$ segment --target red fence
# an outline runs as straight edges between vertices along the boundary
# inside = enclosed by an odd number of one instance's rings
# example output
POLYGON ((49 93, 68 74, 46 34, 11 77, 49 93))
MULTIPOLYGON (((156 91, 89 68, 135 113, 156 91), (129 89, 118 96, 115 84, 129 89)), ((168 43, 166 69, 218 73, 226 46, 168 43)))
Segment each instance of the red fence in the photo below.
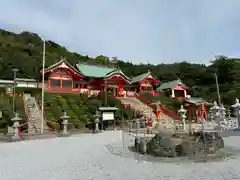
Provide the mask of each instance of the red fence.
MULTIPOLYGON (((179 120, 180 120, 180 116, 176 113, 168 109, 162 105, 161 106, 161 111, 168 116, 174 119, 179 120)), ((156 108, 156 106, 151 104, 152 102, 142 97, 137 93, 136 92, 135 97, 142 102, 150 107, 155 110, 156 108)))

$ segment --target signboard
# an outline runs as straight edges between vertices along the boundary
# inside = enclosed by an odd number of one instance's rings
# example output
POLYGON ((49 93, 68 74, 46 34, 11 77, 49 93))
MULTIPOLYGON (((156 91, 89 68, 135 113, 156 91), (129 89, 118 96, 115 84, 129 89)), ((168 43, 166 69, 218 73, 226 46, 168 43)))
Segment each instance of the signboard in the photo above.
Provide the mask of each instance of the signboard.
POLYGON ((103 112, 102 115, 102 119, 103 121, 110 120, 114 120, 114 113, 112 112, 103 112))

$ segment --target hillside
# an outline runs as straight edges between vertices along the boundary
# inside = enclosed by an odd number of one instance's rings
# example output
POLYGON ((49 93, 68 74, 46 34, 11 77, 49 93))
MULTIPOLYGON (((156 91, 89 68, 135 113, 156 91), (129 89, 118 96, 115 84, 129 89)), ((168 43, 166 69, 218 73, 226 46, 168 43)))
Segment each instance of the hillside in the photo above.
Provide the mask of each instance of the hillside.
MULTIPOLYGON (((215 71, 218 75, 221 95, 222 95, 222 99, 225 104, 229 104, 233 102, 235 98, 240 95, 239 87, 240 81, 240 68, 239 59, 233 59, 222 56, 218 56, 215 60, 211 61, 211 65, 207 66, 199 64, 193 64, 185 62, 169 64, 162 64, 160 59, 158 65, 144 64, 136 65, 129 62, 125 62, 122 60, 116 59, 116 57, 111 58, 101 55, 95 58, 90 58, 87 56, 83 56, 77 53, 69 52, 66 48, 59 45, 52 41, 47 41, 46 46, 46 67, 58 61, 61 57, 65 57, 70 63, 74 64, 78 61, 85 62, 92 64, 102 64, 110 66, 119 66, 125 74, 131 77, 145 72, 149 70, 163 82, 164 82, 178 78, 182 79, 185 84, 189 86, 192 96, 200 96, 210 100, 216 99, 216 95, 215 80, 213 74, 215 71)), ((0 30, 0 75, 1 79, 12 79, 13 74, 11 70, 14 67, 18 67, 20 70, 17 75, 18 77, 25 78, 33 78, 40 79, 40 73, 42 62, 42 41, 38 35, 30 32, 24 32, 17 34, 3 30, 0 30)))

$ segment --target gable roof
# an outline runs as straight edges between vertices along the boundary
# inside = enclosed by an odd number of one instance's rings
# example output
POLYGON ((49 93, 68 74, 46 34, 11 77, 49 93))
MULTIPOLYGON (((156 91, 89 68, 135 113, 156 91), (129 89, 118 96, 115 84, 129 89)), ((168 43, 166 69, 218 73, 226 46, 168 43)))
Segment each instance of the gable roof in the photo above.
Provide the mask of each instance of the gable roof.
POLYGON ((134 83, 144 80, 147 76, 151 75, 151 72, 149 71, 146 73, 144 73, 139 75, 132 78, 131 83, 134 83))
POLYGON ((106 67, 102 67, 94 65, 90 65, 79 63, 77 65, 76 63, 76 68, 84 75, 89 77, 93 77, 102 78, 106 76, 110 73, 117 70, 118 69, 106 67))
POLYGON ((129 83, 131 80, 131 79, 123 73, 120 69, 116 69, 116 70, 109 73, 105 76, 107 78, 113 75, 118 75, 116 74, 122 75, 129 83))
POLYGON ((157 89, 157 90, 172 89, 176 87, 177 85, 181 84, 185 87, 187 86, 185 85, 184 85, 182 81, 179 79, 171 81, 161 84, 157 89))
POLYGON ((151 76, 156 79, 156 78, 152 76, 151 71, 148 71, 148 72, 141 74, 132 78, 131 83, 132 84, 143 80, 149 76, 151 76))
MULTIPOLYGON (((64 63, 74 71, 80 74, 80 72, 73 66, 65 59, 63 59, 50 66, 46 68, 45 69, 44 71, 46 72, 62 64, 63 63, 64 63)), ((42 73, 42 69, 40 72, 42 73)))

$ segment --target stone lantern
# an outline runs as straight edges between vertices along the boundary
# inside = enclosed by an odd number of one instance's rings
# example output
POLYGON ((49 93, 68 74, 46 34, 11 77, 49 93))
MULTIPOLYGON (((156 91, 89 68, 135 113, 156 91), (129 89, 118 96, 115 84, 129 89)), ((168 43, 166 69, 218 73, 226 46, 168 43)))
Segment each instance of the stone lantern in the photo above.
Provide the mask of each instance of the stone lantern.
POLYGON ((19 123, 22 119, 17 112, 16 114, 15 112, 15 116, 10 120, 13 122, 12 129, 13 127, 13 134, 11 138, 11 140, 16 141, 21 140, 20 134, 19 133, 19 129, 20 125, 19 123))
POLYGON ((186 131, 186 111, 183 107, 183 105, 181 105, 181 107, 179 111, 178 112, 181 118, 183 125, 183 130, 186 131))
POLYGON ((211 111, 210 115, 211 113, 211 119, 213 120, 217 119, 215 118, 219 116, 220 107, 218 106, 216 101, 213 102, 213 107, 210 108, 210 113, 211 111))
POLYGON ((234 108, 234 112, 237 117, 238 123, 238 127, 240 127, 240 117, 239 119, 240 113, 240 105, 238 97, 237 99, 236 97, 235 104, 231 106, 234 108))
POLYGON ((99 111, 96 110, 95 119, 95 133, 99 132, 99 125, 100 119, 99 121, 100 116, 99 111))
POLYGON ((60 135, 63 136, 68 136, 69 134, 67 130, 67 127, 68 121, 70 117, 66 115, 68 114, 64 111, 63 114, 63 116, 61 118, 62 130, 61 128, 60 135))
POLYGON ((223 104, 221 104, 219 112, 219 116, 220 115, 222 120, 223 120, 224 123, 226 123, 226 117, 225 119, 226 115, 226 109, 225 109, 223 104))

